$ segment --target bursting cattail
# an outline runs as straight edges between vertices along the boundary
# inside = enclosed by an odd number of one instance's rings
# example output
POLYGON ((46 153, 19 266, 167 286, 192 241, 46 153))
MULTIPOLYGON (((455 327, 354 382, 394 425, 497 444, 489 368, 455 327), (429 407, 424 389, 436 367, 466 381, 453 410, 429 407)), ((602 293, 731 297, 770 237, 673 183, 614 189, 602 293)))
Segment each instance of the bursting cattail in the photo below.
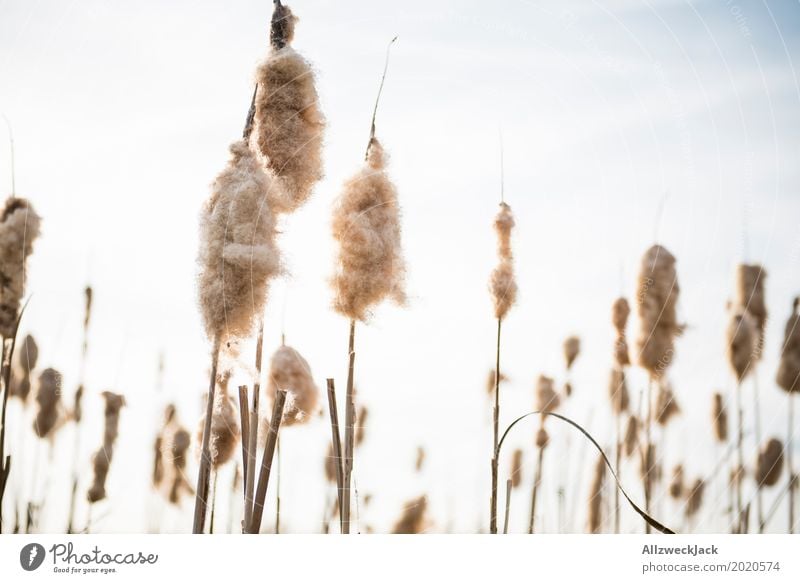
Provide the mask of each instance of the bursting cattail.
POLYGON ((752 369, 758 349, 758 332, 753 319, 749 312, 738 309, 732 312, 730 321, 727 330, 727 353, 729 365, 734 372, 738 381, 742 381, 752 369))
POLYGON ((616 331, 616 337, 614 349, 614 357, 616 362, 619 367, 624 367, 630 365, 630 360, 626 332, 627 321, 630 313, 630 308, 627 299, 620 297, 612 304, 612 323, 616 331))
MULTIPOLYGON (((240 436, 239 419, 236 408, 228 393, 228 383, 230 376, 229 370, 216 378, 218 387, 215 393, 209 440, 210 463, 213 468, 217 469, 229 461, 233 457, 240 436)), ((201 456, 200 446, 202 442, 205 423, 205 414, 199 422, 197 436, 198 448, 197 452, 201 456)))
POLYGON ((612 412, 617 416, 628 410, 629 404, 629 397, 624 370, 614 367, 611 371, 609 382, 609 394, 612 408, 612 412))
POLYGON ((31 385, 31 375, 36 366, 38 359, 38 346, 32 335, 28 334, 24 338, 21 344, 18 348, 17 359, 17 363, 21 372, 20 378, 13 377, 10 386, 10 396, 19 398, 23 403, 27 403, 27 399, 30 393, 31 385))
POLYGON ((639 422, 637 418, 631 415, 628 419, 623 442, 624 446, 624 450, 626 457, 631 457, 637 448, 638 442, 639 422))
POLYGON ((351 320, 365 321, 374 305, 389 297, 401 306, 406 302, 404 287, 406 268, 402 255, 400 213, 397 192, 386 171, 386 155, 379 141, 373 138, 370 143, 366 163, 358 173, 347 181, 334 209, 333 218, 333 236, 339 244, 336 272, 331 282, 335 293, 334 309, 351 320))
POLYGON ((784 341, 776 381, 781 388, 790 393, 796 392, 800 392, 800 310, 799 312, 800 296, 793 301, 792 313, 786 323, 784 341))
POLYGON ((767 275, 762 266, 755 264, 739 264, 736 271, 736 288, 735 305, 752 316, 756 332, 755 352, 753 356, 756 360, 760 359, 763 351, 768 314, 766 306, 764 283, 767 275))
POLYGON ((426 527, 427 498, 423 495, 406 503, 400 517, 395 523, 392 530, 392 534, 419 534, 423 532, 426 527))
POLYGON ((778 482, 781 476, 783 465, 783 444, 779 439, 771 438, 767 442, 761 449, 758 454, 756 469, 756 482, 759 488, 765 486, 773 486, 778 482))
POLYGON ((668 489, 670 497, 676 500, 682 499, 684 495, 684 473, 683 466, 679 464, 674 467, 671 480, 668 489))
POLYGON ((0 336, 10 338, 14 335, 22 297, 25 291, 26 262, 33 249, 33 243, 39 237, 41 219, 27 199, 11 196, 6 201, 0 219, 0 336))
POLYGON ((293 348, 283 345, 276 350, 271 359, 269 379, 266 388, 267 394, 270 399, 274 400, 279 389, 287 390, 287 401, 284 410, 282 424, 286 426, 303 423, 312 418, 318 403, 319 391, 312 377, 309 364, 299 352, 293 348))
POLYGON ((313 70, 307 61, 290 46, 297 18, 287 6, 277 4, 272 17, 271 38, 271 52, 256 71, 257 92, 255 98, 255 142, 269 171, 281 180, 283 187, 270 192, 270 200, 275 212, 293 212, 307 200, 315 184, 323 176, 321 155, 325 120, 319 106, 313 70))
MULTIPOLYGON (((495 390, 496 380, 496 371, 493 367, 489 372, 487 376, 486 383, 486 391, 489 396, 493 396, 495 390)), ((499 378, 499 383, 501 384, 508 380, 507 376, 501 372, 499 378)))
POLYGON ((567 370, 570 370, 573 364, 580 352, 580 339, 576 336, 570 336, 564 341, 563 348, 565 362, 567 370))
POLYGON ((589 532, 593 534, 599 533, 602 528, 603 491, 606 472, 606 467, 603 457, 599 456, 595 465, 593 477, 589 493, 589 508, 588 512, 589 532))
POLYGON ((368 414, 368 410, 366 406, 362 405, 358 409, 356 416, 355 437, 355 445, 360 446, 364 442, 366 434, 366 425, 368 414))
POLYGON ((673 417, 681 412, 681 410, 677 402, 672 388, 668 384, 660 383, 655 405, 654 416, 657 423, 663 426, 667 425, 673 417))
POLYGON ((665 248, 659 245, 654 245, 648 249, 642 259, 637 285, 638 312, 640 319, 640 331, 637 343, 639 354, 639 364, 654 378, 660 378, 672 362, 675 338, 683 332, 683 326, 677 322, 677 304, 679 293, 675 257, 665 248))
POLYGON ((554 387, 554 383, 553 379, 544 375, 540 375, 537 380, 536 387, 536 401, 535 408, 543 414, 555 411, 558 407, 560 403, 560 398, 554 387))
POLYGON ((87 493, 87 498, 90 503, 95 503, 106 498, 105 484, 113 456, 113 450, 118 434, 120 410, 125 404, 125 396, 108 391, 104 391, 102 395, 105 400, 105 421, 103 441, 103 445, 94 455, 92 459, 93 471, 93 482, 87 493))
POLYGON ((40 438, 52 437, 59 420, 60 407, 62 390, 62 374, 51 368, 47 368, 39 375, 39 384, 36 396, 36 400, 38 408, 35 420, 33 426, 36 435, 40 438))
POLYGON ((273 180, 264 172, 254 154, 243 139, 230 145, 231 159, 213 183, 210 196, 201 210, 198 289, 200 309, 209 338, 221 340, 227 336, 238 338, 249 336, 257 315, 263 312, 270 280, 280 273, 280 254, 275 242, 276 233, 274 215, 267 201, 267 192, 276 187, 273 180))
POLYGON ((722 395, 719 393, 714 393, 713 397, 712 414, 712 423, 714 430, 714 434, 717 440, 723 443, 727 441, 728 437, 728 423, 727 412, 725 408, 722 395))
POLYGON ((523 462, 523 449, 515 449, 512 455, 511 476, 512 488, 516 489, 521 485, 523 476, 522 474, 523 462))
POLYGON ((688 494, 686 502, 685 512, 687 517, 692 517, 699 511, 702 506, 705 483, 702 479, 697 478, 688 490, 688 494))
POLYGON ((499 211, 494 222, 494 226, 498 239, 498 254, 499 262, 491 274, 490 283, 490 289, 493 299, 495 318, 503 319, 515 302, 518 288, 515 280, 513 266, 513 257, 511 249, 511 233, 515 223, 510 206, 504 202, 501 202, 499 211))

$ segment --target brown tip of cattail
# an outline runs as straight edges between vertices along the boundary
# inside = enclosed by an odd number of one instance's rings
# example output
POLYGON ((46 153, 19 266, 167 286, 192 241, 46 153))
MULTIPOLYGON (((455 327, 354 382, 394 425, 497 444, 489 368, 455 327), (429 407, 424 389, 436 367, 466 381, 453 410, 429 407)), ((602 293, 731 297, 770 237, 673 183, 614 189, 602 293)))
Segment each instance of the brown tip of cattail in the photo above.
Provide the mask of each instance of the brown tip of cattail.
POLYGON ((35 433, 39 438, 43 438, 51 436, 59 421, 59 407, 61 402, 62 388, 62 374, 51 368, 47 368, 39 375, 39 385, 36 397, 38 408, 37 414, 33 425, 35 433))
POLYGON ((400 517, 395 523, 392 530, 392 534, 418 534, 423 532, 426 527, 426 522, 427 498, 423 495, 406 503, 400 517))
POLYGON ((33 336, 29 334, 24 337, 24 338, 17 350, 17 361, 21 370, 29 375, 36 367, 38 360, 39 351, 38 346, 33 336))
POLYGON ((82 419, 82 399, 84 392, 84 386, 80 384, 75 393, 73 401, 73 407, 71 412, 71 416, 72 420, 76 423, 80 423, 82 419))
MULTIPOLYGON (((490 369, 486 381, 486 390, 489 396, 493 396, 497 382, 496 384, 496 369, 490 369)), ((507 376, 501 372, 499 378, 499 383, 501 384, 508 380, 507 376)))
POLYGON ((683 466, 679 464, 673 468, 672 477, 669 484, 668 490, 670 497, 676 500, 682 499, 684 495, 684 475, 683 466))
POLYGON ((125 399, 123 395, 114 393, 110 391, 105 391, 101 394, 105 400, 105 423, 102 447, 95 453, 92 459, 93 473, 93 482, 87 493, 87 498, 90 503, 95 503, 106 498, 106 480, 113 457, 114 446, 118 435, 120 410, 125 404, 125 399))
POLYGON ((793 302, 792 313, 786 322, 785 329, 783 346, 776 379, 778 385, 786 391, 791 393, 800 392, 800 313, 798 313, 798 307, 800 304, 800 297, 796 297, 793 302))
POLYGON ((719 442, 726 442, 728 438, 728 422, 727 413, 725 408, 722 394, 717 392, 713 394, 712 417, 712 423, 714 430, 714 435, 719 442))
POLYGON ((518 488, 521 484, 523 476, 522 472, 523 466, 523 450, 518 448, 514 450, 512 455, 511 472, 511 482, 514 489, 518 488))
POLYGON ((687 517, 692 517, 699 511, 702 506, 705 483, 702 479, 697 478, 688 490, 688 493, 685 510, 687 517))
POLYGON ((271 21, 270 40, 272 46, 276 49, 281 49, 293 41, 295 24, 298 19, 292 12, 290 8, 280 2, 276 2, 271 21))
POLYGON ((573 392, 573 388, 571 383, 569 382, 565 382, 563 388, 563 392, 564 396, 568 398, 569 397, 571 396, 573 392))
POLYGON ((537 380, 536 385, 536 397, 535 408, 542 413, 549 413, 555 411, 558 407, 560 403, 560 398, 554 387, 554 383, 553 379, 544 375, 540 375, 537 380))
POLYGON ((740 310, 745 311, 751 315, 756 329, 755 348, 753 356, 755 360, 760 359, 763 351, 766 327, 768 316, 764 285, 767 274, 761 265, 753 264, 739 264, 736 271, 736 287, 735 304, 740 310))
POLYGON ((84 290, 85 307, 84 316, 84 329, 88 329, 89 324, 90 320, 93 301, 93 288, 90 286, 86 286, 84 290))
POLYGON ((625 336, 625 330, 630 313, 630 307, 626 298, 620 297, 613 302, 612 309, 612 323, 619 336, 625 336))
POLYGON ((637 418, 631 415, 628 419, 625 432, 624 443, 624 449, 626 457, 631 457, 636 450, 638 443, 639 422, 637 418))
POLYGON ((593 477, 589 494, 588 521, 589 532, 594 534, 601 532, 603 519, 602 513, 603 505, 603 488, 605 479, 606 469, 605 461, 603 457, 599 456, 595 464, 593 477))
POLYGON ((778 438, 770 438, 759 451, 756 466, 755 478, 758 487, 769 486, 775 485, 779 480, 782 472, 783 464, 783 444, 778 438))
POLYGON ((648 479, 652 482, 656 482, 659 480, 661 472, 658 463, 655 444, 651 443, 645 447, 645 453, 642 457, 640 468, 640 475, 642 479, 648 479))
POLYGON ((755 322, 749 312, 738 309, 732 312, 726 335, 728 363, 734 372, 738 381, 741 382, 753 368, 758 351, 759 333, 756 327, 755 322))
POLYGON ((654 415, 658 424, 663 426, 667 425, 674 416, 679 414, 681 410, 677 402, 672 388, 667 384, 661 384, 656 399, 654 415))
POLYGON ((612 368, 609 380, 609 395, 611 402, 612 411, 615 415, 619 415, 628 410, 629 404, 629 396, 625 374, 623 370, 616 367, 612 368))
POLYGON ((548 433, 543 426, 538 429, 536 436, 535 443, 537 447, 541 449, 546 447, 549 442, 549 437, 548 433))
POLYGON ((580 338, 576 336, 570 336, 564 341, 563 348, 564 357, 567 370, 570 370, 580 352, 580 338))
POLYGON ((298 351, 291 347, 284 345, 276 350, 271 359, 269 379, 266 389, 269 399, 274 400, 279 389, 286 389, 288 398, 284 409, 283 426, 287 426, 304 423, 312 419, 318 405, 319 395, 319 390, 314 381, 308 362, 298 351))

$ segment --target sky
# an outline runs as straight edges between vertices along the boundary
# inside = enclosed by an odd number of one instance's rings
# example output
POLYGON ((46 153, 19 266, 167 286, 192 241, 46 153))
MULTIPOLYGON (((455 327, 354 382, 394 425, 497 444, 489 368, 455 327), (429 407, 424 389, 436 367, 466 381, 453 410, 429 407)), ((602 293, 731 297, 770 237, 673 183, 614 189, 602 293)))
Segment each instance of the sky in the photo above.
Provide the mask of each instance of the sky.
MULTIPOLYGON (((367 442, 356 455, 356 485, 371 503, 359 506, 360 529, 387 530, 407 498, 428 494, 432 532, 485 530, 489 496, 490 412, 483 381, 494 360, 495 325, 486 281, 496 260, 492 222, 499 201, 501 135, 504 153, 504 192, 516 218, 513 244, 520 295, 503 328, 503 369, 510 379, 503 392, 502 425, 532 409, 534 380, 540 373, 565 381, 561 344, 568 334, 580 335, 583 349, 570 378, 576 392, 561 411, 584 424, 606 445, 614 440, 606 387, 612 352, 611 302, 621 294, 633 301, 640 257, 656 240, 676 255, 680 287, 679 316, 687 325, 669 374, 684 413, 666 430, 666 468, 682 461, 690 477, 705 475, 716 455, 709 419, 712 391, 733 395, 734 382, 725 361, 726 302, 733 292, 735 264, 745 261, 764 265, 770 315, 765 356, 757 371, 764 433, 786 436, 786 397, 773 383, 786 319, 800 287, 800 177, 797 163, 800 128, 800 87, 793 55, 800 54, 800 6, 797 2, 645 0, 457 2, 448 0, 389 2, 296 0, 289 5, 300 18, 293 46, 313 64, 326 121, 323 179, 304 208, 282 220, 280 243, 289 274, 272 286, 265 315, 265 351, 275 350, 282 335, 307 358, 319 387, 329 376, 345 387, 348 323, 331 309, 330 279, 336 249, 330 231, 331 208, 345 179, 359 169, 388 40, 397 35, 376 124, 402 204, 403 244, 409 270, 407 307, 381 306, 356 335, 358 398, 370 408, 367 442), (428 450, 424 472, 412 471, 417 446, 428 450)), ((265 57, 271 2, 0 0, 0 109, 14 128, 17 194, 31 199, 44 222, 29 267, 30 304, 21 327, 40 342, 40 365, 62 370, 67 402, 78 382, 83 288, 91 283, 95 296, 86 370, 87 414, 78 457, 85 466, 102 439, 100 392, 110 388, 127 396, 109 482, 110 499, 93 510, 93 529, 102 532, 141 532, 161 512, 165 532, 187 531, 192 507, 165 508, 149 489, 152 443, 164 403, 176 402, 182 422, 195 430, 208 374, 209 346, 200 321, 195 293, 198 212, 244 123, 256 65, 265 57)), ((330 431, 323 418, 282 435, 282 525, 288 532, 318 532, 325 498, 332 494, 321 473, 330 431)), ((569 429, 552 426, 541 525, 552 533, 558 530, 556 490, 567 487, 566 529, 583 531, 592 455, 569 429)), ((37 496, 48 499, 42 529, 63 529, 68 486, 60 480, 72 462, 73 429, 67 426, 57 437, 49 463, 46 445, 25 448, 27 475, 14 487, 26 489, 38 462, 37 496)), ((513 493, 511 531, 524 531, 535 459, 532 423, 514 430, 512 446, 526 448, 523 488, 513 493)), ((717 487, 694 528, 715 531, 725 495, 717 487)), ((0 135, 0 186, 11 192, 8 142, 0 135)), ((621 478, 631 492, 641 497, 635 467, 628 463, 621 478)), ((630 372, 634 404, 647 384, 641 371, 630 372)), ((641 528, 631 512, 624 513, 624 530, 641 528)), ((236 373, 247 383, 253 356, 236 373)), ((668 500, 656 509, 678 517, 668 500)), ((225 468, 219 483, 230 483, 232 468, 225 468)), ((635 339, 638 321, 632 317, 628 334, 635 339)), ((747 382, 746 403, 752 403, 753 382, 747 382)), ((769 528, 786 529, 783 514, 769 528)), ((8 424, 21 423, 16 406, 8 424)))

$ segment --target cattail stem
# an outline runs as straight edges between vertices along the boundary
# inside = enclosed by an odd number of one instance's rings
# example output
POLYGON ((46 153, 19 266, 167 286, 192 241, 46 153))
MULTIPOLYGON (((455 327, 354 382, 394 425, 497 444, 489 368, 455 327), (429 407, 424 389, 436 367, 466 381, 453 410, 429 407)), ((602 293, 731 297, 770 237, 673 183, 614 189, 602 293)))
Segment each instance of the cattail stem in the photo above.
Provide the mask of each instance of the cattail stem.
POLYGON ((259 323, 259 328, 256 345, 256 377, 254 381, 254 390, 252 398, 252 406, 249 411, 250 419, 248 425, 249 429, 248 436, 247 459, 245 464, 244 481, 245 500, 244 509, 244 530, 246 531, 252 520, 255 490, 256 458, 258 443, 260 396, 260 382, 262 370, 263 352, 263 334, 264 326, 262 317, 259 323))
POLYGON ((535 515, 539 488, 541 483, 543 468, 544 447, 538 447, 538 458, 536 471, 532 489, 531 508, 529 522, 528 534, 533 534, 535 531, 535 515))
MULTIPOLYGON (((651 510, 651 490, 652 484, 651 467, 651 458, 655 455, 652 451, 651 434, 652 415, 653 381, 651 376, 648 381, 647 396, 647 408, 645 426, 644 473, 643 480, 645 504, 645 512, 650 514, 651 510)), ((645 528, 646 534, 651 534, 651 529, 650 524, 646 523, 645 528)))
POLYGON ((355 410, 353 382, 355 354, 354 346, 355 326, 355 320, 351 320, 349 336, 349 361, 346 393, 345 416, 345 445, 343 467, 343 475, 344 479, 341 506, 342 534, 350 534, 350 529, 351 486, 353 463, 355 410))
POLYGON ((193 526, 193 534, 200 534, 204 532, 211 464, 210 451, 210 436, 215 394, 217 372, 220 348, 220 341, 218 336, 214 342, 212 354, 212 363, 207 400, 207 406, 203 432, 200 464, 197 482, 193 526))
POLYGON ((281 498, 280 494, 281 472, 282 469, 281 464, 280 441, 280 437, 278 436, 276 443, 277 473, 276 471, 276 506, 275 529, 275 534, 280 534, 280 516, 281 498))
POLYGON ((337 485, 337 497, 339 513, 340 527, 340 532, 343 532, 343 522, 341 510, 342 506, 343 486, 342 449, 340 434, 334 383, 334 379, 330 378, 327 381, 327 388, 329 408, 329 412, 331 421, 333 454, 335 458, 335 462, 337 485))
MULTIPOLYGON (((757 376, 757 370, 753 370, 752 376, 753 380, 754 417, 754 424, 756 444, 756 452, 761 446, 762 440, 761 425, 759 387, 757 376)), ((756 502, 757 504, 757 516, 759 527, 759 533, 763 533, 765 526, 763 502, 763 494, 761 485, 757 484, 756 502)))
POLYGON ((276 394, 266 442, 265 450, 263 454, 258 484, 255 494, 252 519, 247 528, 247 532, 251 534, 258 534, 260 530, 269 479, 277 441, 278 434, 283 416, 283 412, 287 394, 285 390, 279 389, 276 394))
POLYGON ((500 380, 500 356, 501 334, 502 319, 498 317, 497 322, 496 349, 495 388, 494 394, 495 400, 493 412, 493 454, 491 462, 491 494, 490 517, 490 531, 493 535, 497 533, 497 505, 498 471, 499 415, 500 398, 499 400, 500 380))
POLYGON ((238 390, 240 417, 241 433, 242 459, 242 466, 243 476, 246 476, 248 471, 248 465, 250 425, 250 420, 248 388, 246 385, 240 385, 238 390))
POLYGON ((212 499, 211 508, 209 528, 209 534, 214 534, 215 515, 217 496, 218 489, 217 488, 218 476, 218 472, 215 470, 213 470, 213 479, 211 495, 211 501, 212 499))
POLYGON ((506 483, 506 498, 504 522, 503 534, 507 534, 508 532, 510 509, 512 486, 512 480, 508 479, 506 483))
MULTIPOLYGON (((621 423, 622 411, 616 414, 615 437, 615 473, 620 476, 622 450, 621 433, 621 423)), ((614 530, 615 534, 620 534, 620 529, 621 510, 620 503, 620 497, 619 490, 615 488, 614 525, 614 530)))
POLYGON ((736 528, 735 532, 741 535, 744 526, 743 513, 742 488, 744 463, 743 440, 743 428, 744 424, 743 419, 744 416, 743 411, 741 394, 742 390, 742 385, 741 381, 737 381, 736 392, 737 422, 737 466, 734 476, 736 481, 735 486, 737 515, 736 528))
POLYGON ((795 520, 795 490, 797 486, 797 477, 794 472, 793 457, 794 423, 794 394, 790 392, 788 395, 789 402, 788 409, 787 455, 787 467, 789 478, 788 495, 789 493, 788 516, 789 525, 788 530, 789 534, 794 534, 795 520))

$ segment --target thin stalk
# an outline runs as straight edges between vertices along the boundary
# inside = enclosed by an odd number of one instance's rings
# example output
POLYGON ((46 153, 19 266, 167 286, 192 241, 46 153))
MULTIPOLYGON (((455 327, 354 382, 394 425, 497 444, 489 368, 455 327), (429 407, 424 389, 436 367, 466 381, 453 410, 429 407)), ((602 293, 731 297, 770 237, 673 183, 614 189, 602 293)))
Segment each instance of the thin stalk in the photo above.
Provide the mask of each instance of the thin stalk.
POLYGON ((789 476, 789 488, 788 492, 789 496, 788 514, 789 526, 788 530, 789 534, 794 534, 795 518, 795 490, 797 486, 797 477, 794 472, 793 457, 794 421, 794 403, 795 399, 793 393, 789 393, 787 446, 787 468, 789 476))
POLYGON ((529 522, 528 534, 533 534, 535 531, 535 514, 537 502, 537 498, 542 476, 543 456, 545 447, 540 447, 538 450, 538 459, 536 472, 532 489, 531 506, 529 522))
MULTIPOLYGON (((622 411, 616 415, 615 436, 615 470, 618 476, 620 474, 622 446, 621 439, 621 421, 622 411)), ((620 517, 621 519, 620 497, 619 490, 615 488, 615 509, 614 530, 615 534, 620 534, 620 517)))
POLYGON ((737 422, 737 466, 734 476, 735 482, 737 516, 736 529, 736 534, 742 534, 743 526, 742 483, 743 479, 742 473, 744 466, 743 439, 743 412, 741 395, 742 387, 741 381, 737 381, 736 392, 737 422))
POLYGON ((260 530, 267 489, 279 431, 282 419, 287 394, 285 390, 279 389, 276 395, 269 427, 265 449, 262 458, 258 483, 255 495, 251 522, 247 526, 247 533, 258 534, 260 530))
POLYGON ((386 52, 384 68, 375 102, 371 120, 370 135, 365 155, 365 160, 368 156, 370 147, 371 146, 375 135, 376 127, 376 119, 379 103, 388 69, 391 45, 398 39, 396 35, 388 44, 386 52))
POLYGON ((337 498, 339 514, 340 528, 340 533, 343 533, 343 522, 341 510, 342 506, 343 485, 342 448, 340 434, 334 383, 334 379, 330 378, 327 381, 327 388, 329 408, 331 423, 333 451, 335 457, 337 486, 337 498))
MULTIPOLYGON (((756 452, 761 446, 762 435, 761 430, 760 407, 759 388, 756 370, 753 370, 752 376, 753 380, 754 417, 754 424, 756 444, 756 452)), ((757 517, 759 528, 759 533, 763 533, 765 526, 763 496, 763 490, 761 484, 757 484, 756 500, 757 508, 757 517)))
POLYGON ((214 534, 215 515, 217 496, 218 488, 217 490, 218 474, 216 468, 213 472, 213 478, 211 500, 212 500, 211 509, 209 529, 209 534, 214 534))
POLYGON ((499 396, 500 384, 500 355, 501 335, 502 319, 498 317, 497 322, 496 347, 495 388, 495 402, 493 412, 493 453, 491 461, 491 491, 490 514, 490 534, 497 534, 497 501, 498 479, 499 416, 500 400, 499 396))
POLYGON ((280 534, 280 516, 281 498, 280 494, 281 472, 280 436, 278 436, 276 443, 277 473, 276 471, 276 506, 275 529, 275 534, 280 534))
POLYGON ((207 406, 203 432, 200 466, 198 472, 193 524, 193 534, 200 534, 204 532, 210 475, 210 434, 213 411, 220 346, 220 341, 217 337, 214 342, 212 356, 212 363, 207 400, 207 406))
POLYGON ((240 417, 241 433, 242 459, 242 466, 243 476, 247 476, 248 466, 248 455, 250 427, 249 420, 250 415, 249 406, 248 387, 245 385, 240 385, 238 390, 240 417))
POLYGON ((512 480, 508 479, 506 483, 506 499, 505 510, 504 523, 503 534, 507 534, 508 532, 510 509, 512 486, 512 480))
MULTIPOLYGON (((650 464, 650 458, 652 449, 651 438, 652 410, 652 400, 653 384, 652 377, 648 380, 647 397, 647 410, 645 426, 644 475, 643 481, 645 502, 645 512, 650 515, 651 509, 651 494, 652 480, 650 464)), ((646 534, 650 534, 651 530, 650 523, 645 523, 646 534)))
POLYGON ((250 431, 248 435, 249 442, 248 449, 247 465, 248 470, 245 474, 245 516, 244 523, 247 528, 252 519, 255 488, 256 458, 258 443, 260 396, 260 383, 262 371, 263 351, 263 331, 264 327, 262 318, 259 325, 256 347, 256 377, 254 383, 254 389, 250 411, 250 419, 249 423, 250 431))
POLYGON ((354 444, 354 428, 355 418, 354 385, 353 381, 355 356, 354 342, 355 330, 355 320, 351 320, 349 336, 349 360, 346 393, 345 416, 345 443, 343 471, 344 478, 341 508, 342 534, 350 534, 350 529, 351 483, 352 479, 354 444))

